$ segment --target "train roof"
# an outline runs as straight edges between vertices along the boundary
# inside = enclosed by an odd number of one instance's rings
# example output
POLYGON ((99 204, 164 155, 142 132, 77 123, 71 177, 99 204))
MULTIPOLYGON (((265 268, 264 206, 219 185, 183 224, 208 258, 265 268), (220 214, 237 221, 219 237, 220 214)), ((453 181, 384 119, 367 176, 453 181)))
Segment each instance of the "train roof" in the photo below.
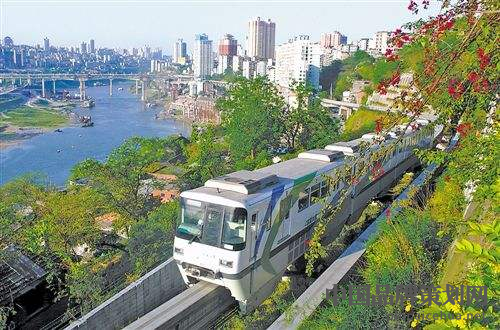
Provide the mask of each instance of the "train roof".
POLYGON ((316 172, 323 173, 343 164, 343 158, 338 158, 330 162, 322 160, 318 160, 305 158, 296 158, 278 163, 253 171, 238 171, 223 176, 208 180, 205 185, 182 193, 181 196, 196 199, 196 197, 205 199, 209 196, 221 198, 227 201, 233 201, 245 205, 249 205, 264 199, 270 197, 273 189, 282 186, 286 189, 293 187, 295 181, 316 172), (259 189, 252 189, 252 185, 258 186, 250 181, 262 179, 265 181, 259 189))
MULTIPOLYGON (((282 187, 286 189, 293 187, 296 181, 314 173, 319 174, 327 172, 334 168, 344 164, 345 159, 344 155, 357 155, 361 143, 372 141, 380 137, 382 145, 389 143, 396 137, 396 133, 383 136, 370 133, 360 138, 345 142, 338 142, 327 146, 323 149, 310 150, 299 154, 297 158, 278 163, 253 171, 242 170, 208 180, 204 186, 180 193, 182 197, 191 198, 231 206, 247 206, 270 197, 274 189, 282 187)), ((413 129, 407 129, 402 135, 409 135, 413 133, 413 129)), ((381 145, 375 145, 371 147, 377 149, 381 145)))

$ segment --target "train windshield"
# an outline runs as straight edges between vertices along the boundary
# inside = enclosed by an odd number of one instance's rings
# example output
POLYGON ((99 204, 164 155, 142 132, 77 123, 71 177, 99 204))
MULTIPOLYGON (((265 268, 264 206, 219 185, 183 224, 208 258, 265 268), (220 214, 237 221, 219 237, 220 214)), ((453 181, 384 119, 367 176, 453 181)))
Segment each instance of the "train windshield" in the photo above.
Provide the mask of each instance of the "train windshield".
POLYGON ((205 244, 232 250, 241 250, 245 248, 246 227, 247 211, 243 208, 236 208, 193 200, 182 198, 182 222, 179 226, 176 233, 178 237, 195 241, 205 244))

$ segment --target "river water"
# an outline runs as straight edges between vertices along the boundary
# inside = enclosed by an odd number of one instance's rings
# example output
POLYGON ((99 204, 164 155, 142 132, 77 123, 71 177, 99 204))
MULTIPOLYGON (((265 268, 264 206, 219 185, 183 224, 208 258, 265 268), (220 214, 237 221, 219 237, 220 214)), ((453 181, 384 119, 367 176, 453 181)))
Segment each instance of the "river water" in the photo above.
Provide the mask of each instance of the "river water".
POLYGON ((91 115, 94 123, 93 127, 84 128, 80 127, 70 127, 62 128, 62 132, 51 132, 35 136, 18 144, 0 151, 0 184, 7 182, 20 175, 32 172, 45 174, 51 183, 57 185, 63 185, 69 176, 70 170, 75 164, 87 158, 93 158, 104 161, 112 149, 118 146, 126 139, 133 136, 156 137, 163 137, 175 134, 189 135, 190 125, 174 120, 156 120, 155 116, 161 108, 146 108, 145 104, 135 95, 129 92, 130 83, 115 84, 114 87, 113 96, 109 96, 109 86, 87 87, 87 95, 95 99, 95 107, 89 110, 78 107, 73 111, 81 115, 91 115), (123 91, 118 91, 118 87, 123 87, 123 91))

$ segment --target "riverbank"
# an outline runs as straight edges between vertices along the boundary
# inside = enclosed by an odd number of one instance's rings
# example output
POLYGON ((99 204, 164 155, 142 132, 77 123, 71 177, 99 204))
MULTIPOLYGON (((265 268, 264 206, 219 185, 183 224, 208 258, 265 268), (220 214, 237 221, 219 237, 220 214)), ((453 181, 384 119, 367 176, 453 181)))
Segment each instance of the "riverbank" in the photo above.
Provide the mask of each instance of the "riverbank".
POLYGON ((0 149, 2 149, 20 143, 37 135, 59 128, 69 125, 74 121, 74 116, 71 110, 74 105, 66 102, 56 102, 44 99, 37 98, 29 100, 23 105, 0 113, 0 149))

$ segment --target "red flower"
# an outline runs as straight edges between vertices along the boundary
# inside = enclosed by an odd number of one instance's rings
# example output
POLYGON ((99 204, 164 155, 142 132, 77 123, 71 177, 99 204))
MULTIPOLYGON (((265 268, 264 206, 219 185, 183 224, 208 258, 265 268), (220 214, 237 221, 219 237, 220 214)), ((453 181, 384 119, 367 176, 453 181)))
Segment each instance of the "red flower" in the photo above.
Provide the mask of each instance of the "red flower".
POLYGON ((444 177, 444 181, 446 182, 449 182, 451 178, 449 175, 447 175, 444 177))
POLYGON ((386 218, 390 218, 391 214, 391 209, 389 208, 387 208, 385 212, 385 214, 386 218))
POLYGON ((473 71, 471 72, 470 72, 468 76, 468 80, 473 83, 477 81, 479 79, 479 75, 474 71, 473 71))
POLYGON ((400 74, 399 72, 395 72, 391 77, 389 83, 389 85, 395 85, 399 83, 400 81, 400 74))
POLYGON ((472 127, 470 123, 462 123, 458 125, 457 126, 457 132, 461 134, 460 135, 465 137, 466 136, 468 135, 472 127))
POLYGON ((490 55, 489 57, 486 53, 485 55, 484 49, 480 48, 478 48, 477 51, 477 55, 479 59, 480 63, 480 68, 483 69, 484 69, 489 65, 490 61, 490 55))
POLYGON ((448 93, 455 99, 459 99, 462 95, 464 91, 464 87, 462 83, 454 79, 451 79, 448 86, 448 93))
POLYGON ((378 135, 382 130, 383 126, 383 124, 381 119, 377 119, 375 122, 375 131, 378 135))

